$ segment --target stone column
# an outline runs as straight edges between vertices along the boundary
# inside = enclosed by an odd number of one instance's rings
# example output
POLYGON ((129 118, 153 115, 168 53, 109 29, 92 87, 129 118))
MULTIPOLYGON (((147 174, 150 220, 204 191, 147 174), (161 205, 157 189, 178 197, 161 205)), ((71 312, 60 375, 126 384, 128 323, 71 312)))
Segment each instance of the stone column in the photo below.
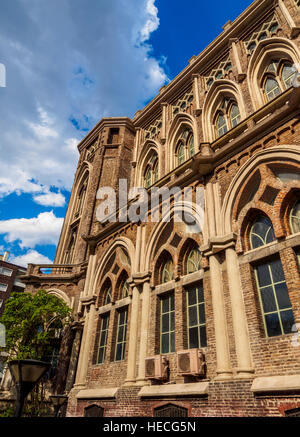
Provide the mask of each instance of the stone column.
POLYGON ((94 338, 92 334, 93 329, 95 321, 95 315, 96 311, 95 306, 95 298, 90 298, 89 301, 84 301, 83 304, 86 305, 86 315, 81 346, 80 351, 78 366, 76 377, 76 388, 83 387, 85 386, 88 367, 89 354, 91 350, 91 343, 94 338), (89 306, 89 312, 87 309, 89 306))
POLYGON ((127 369, 127 377, 124 384, 126 386, 131 385, 135 385, 136 379, 136 361, 137 349, 139 326, 138 327, 139 315, 139 306, 140 294, 138 288, 133 281, 129 284, 133 287, 132 297, 130 323, 128 336, 129 338, 128 354, 127 369))
POLYGON ((254 372, 251 356, 249 337, 246 317, 242 291, 238 259, 234 246, 226 248, 226 258, 228 281, 230 293, 231 301, 233 324, 234 334, 238 366, 237 371, 237 378, 245 378, 252 377, 254 372))
POLYGON ((167 131, 167 115, 168 103, 164 103, 166 102, 162 103, 162 122, 161 139, 163 143, 164 143, 166 139, 167 131))
POLYGON ((94 249, 91 245, 91 250, 92 252, 89 258, 87 271, 85 283, 83 295, 85 297, 89 296, 93 294, 93 290, 91 290, 92 280, 94 277, 94 273, 96 265, 96 256, 94 253, 94 249))
POLYGON ((75 379, 78 362, 80 348, 82 333, 82 327, 81 325, 77 325, 72 329, 76 329, 75 337, 73 343, 70 360, 67 378, 66 385, 65 389, 66 393, 69 393, 73 387, 73 386, 75 379))
POLYGON ((147 353, 149 330, 150 304, 150 274, 145 280, 144 285, 143 283, 142 302, 141 327, 140 345, 139 362, 138 372, 137 385, 147 385, 150 383, 145 378, 145 358, 147 357, 147 353))
POLYGON ((298 36, 300 32, 300 28, 297 26, 292 17, 289 11, 282 0, 278 0, 278 5, 282 13, 291 29, 291 34, 290 36, 292 39, 297 37, 298 36))
POLYGON ((246 78, 246 73, 243 71, 238 51, 237 45, 239 41, 237 38, 234 38, 229 40, 229 43, 232 49, 233 57, 235 64, 237 68, 238 77, 238 81, 241 82, 246 78))
POLYGON ((194 74, 192 75, 193 81, 193 90, 195 101, 195 107, 196 115, 200 115, 201 111, 200 104, 199 85, 199 76, 198 74, 194 74))
POLYGON ((212 295, 213 312, 216 344, 217 366, 217 370, 216 371, 217 375, 216 379, 221 380, 231 378, 233 373, 231 368, 228 337, 224 303, 221 268, 216 254, 211 254, 209 258, 212 295))

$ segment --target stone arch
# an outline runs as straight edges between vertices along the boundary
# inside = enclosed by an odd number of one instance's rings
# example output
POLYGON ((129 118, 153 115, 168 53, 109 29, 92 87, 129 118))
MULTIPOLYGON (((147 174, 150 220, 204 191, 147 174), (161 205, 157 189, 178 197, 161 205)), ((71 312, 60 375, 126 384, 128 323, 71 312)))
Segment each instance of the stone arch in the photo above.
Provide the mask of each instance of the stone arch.
POLYGON ((160 179, 163 175, 163 170, 162 165, 163 161, 162 150, 161 145, 156 141, 149 139, 145 141, 137 160, 136 177, 136 186, 144 187, 144 183, 143 178, 144 178, 144 174, 147 164, 153 155, 156 154, 158 159, 158 178, 160 179))
POLYGON ((215 81, 207 93, 203 107, 202 117, 202 121, 204 137, 204 142, 213 142, 215 139, 215 135, 213 125, 213 120, 218 107, 223 99, 226 97, 228 97, 236 101, 240 111, 241 119, 243 119, 247 117, 246 111, 242 95, 240 88, 237 84, 230 80, 226 79, 221 79, 215 81))
MULTIPOLYGON (((92 281, 92 289, 94 294, 97 294, 97 285, 101 279, 102 272, 106 264, 110 258, 117 249, 119 247, 124 248, 127 253, 129 257, 131 266, 134 266, 135 254, 135 248, 131 240, 125 237, 121 237, 116 240, 107 251, 98 263, 96 267, 95 273, 94 277, 92 281)), ((131 274, 133 273, 135 272, 131 272, 131 274)))
POLYGON ((47 290, 47 293, 51 295, 54 295, 63 301, 71 308, 72 308, 72 304, 70 299, 67 294, 63 291, 59 289, 53 288, 51 288, 47 290))
POLYGON ((289 59, 294 63, 300 63, 300 57, 297 46, 291 41, 284 38, 274 37, 260 41, 251 56, 248 67, 248 86, 254 108, 257 110, 265 104, 260 85, 260 78, 262 77, 264 69, 269 60, 275 57, 279 59, 283 57, 289 59))
POLYGON ((232 226, 232 215, 234 206, 239 193, 248 178, 257 167, 263 163, 267 163, 276 160, 285 160, 291 163, 299 163, 300 155, 300 150, 298 146, 292 145, 281 145, 272 147, 259 152, 253 156, 242 166, 233 179, 225 195, 221 211, 222 235, 228 235, 233 231, 232 226))
POLYGON ((174 155, 175 157, 175 151, 176 143, 175 145, 176 138, 179 132, 183 125, 185 125, 191 128, 193 132, 194 137, 195 153, 199 152, 199 139, 198 128, 197 123, 195 118, 189 114, 180 112, 174 118, 167 134, 166 143, 166 147, 165 172, 167 173, 172 170, 175 166, 174 155))
POLYGON ((187 273, 187 268, 186 264, 187 262, 187 258, 189 254, 192 249, 197 248, 200 250, 200 246, 199 241, 193 238, 189 237, 183 241, 183 242, 180 248, 178 248, 179 250, 178 258, 177 273, 178 276, 186 275, 187 273))
MULTIPOLYGON (((154 228, 150 236, 148 243, 146 247, 145 256, 145 271, 151 271, 151 260, 156 257, 154 251, 156 247, 156 243, 158 240, 161 234, 175 215, 178 213, 182 213, 182 203, 177 201, 171 208, 170 212, 167 212, 162 219, 154 228)), ((203 229, 204 217, 204 210, 200 206, 193 203, 185 202, 184 206, 184 210, 186 214, 191 216, 194 220, 194 225, 187 225, 187 230, 194 231, 186 233, 201 233, 203 229)))

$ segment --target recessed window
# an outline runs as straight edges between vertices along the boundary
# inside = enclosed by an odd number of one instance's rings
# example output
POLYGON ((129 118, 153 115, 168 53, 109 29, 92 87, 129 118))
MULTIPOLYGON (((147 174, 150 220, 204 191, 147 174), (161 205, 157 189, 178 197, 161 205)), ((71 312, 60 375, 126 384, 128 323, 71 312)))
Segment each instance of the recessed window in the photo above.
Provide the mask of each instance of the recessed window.
POLYGON ((193 156, 195 155, 194 136, 191 128, 185 128, 182 133, 177 143, 176 149, 175 152, 176 158, 176 162, 177 166, 178 166, 182 165, 185 161, 189 159, 193 156))
POLYGON ((156 154, 155 153, 149 162, 149 163, 146 167, 144 174, 144 187, 147 189, 158 181, 159 174, 158 173, 158 158, 156 154))
POLYGON ((162 283, 166 283, 172 281, 174 276, 173 267, 173 263, 172 258, 168 258, 165 262, 162 267, 162 276, 161 281, 162 283))
POLYGON ((266 336, 271 337, 291 333, 294 322, 294 318, 288 291, 280 258, 260 264, 255 267, 255 272, 260 301, 266 336))
POLYGON ((2 267, 2 269, 0 266, 0 274, 4 275, 5 276, 10 276, 8 277, 12 276, 13 270, 6 268, 2 267))
POLYGON ((189 253, 187 259, 187 274, 190 274, 200 270, 201 268, 201 254, 199 248, 193 248, 189 253))
POLYGON ((111 303, 112 299, 112 287, 111 285, 107 287, 104 292, 104 305, 107 305, 111 303))
POLYGON ((127 278, 126 280, 124 280, 121 286, 121 289, 120 298, 123 299, 129 296, 129 286, 127 278))
POLYGON ((105 360, 107 344, 109 321, 110 314, 109 313, 104 315, 101 318, 101 323, 100 336, 98 354, 97 363, 99 364, 103 364, 105 360))
POLYGON ((206 328, 206 321, 204 299, 204 292, 202 284, 188 289, 186 294, 187 296, 187 308, 188 330, 188 349, 207 347, 206 328))
POLYGON ((270 243, 276 239, 272 224, 270 220, 264 216, 260 216, 254 223, 251 229, 250 234, 250 243, 252 249, 258 248, 270 243))
POLYGON ((118 313, 117 336, 115 354, 115 361, 123 361, 125 358, 126 340, 127 332, 128 310, 127 308, 118 312, 118 313))
POLYGON ((282 61, 275 59, 270 62, 266 68, 263 80, 263 87, 265 95, 267 101, 271 101, 287 89, 291 87, 295 76, 296 72, 291 62, 287 61, 282 61))
POLYGON ((8 287, 8 284, 0 283, 0 291, 2 292, 6 292, 8 287))
POLYGON ((240 123, 241 119, 239 108, 236 102, 228 98, 224 98, 222 102, 217 111, 215 118, 215 122, 214 122, 216 133, 217 139, 225 134, 231 129, 235 127, 240 123))
POLYGON ((295 204, 291 212, 290 219, 291 232, 296 233, 300 232, 300 200, 298 200, 295 204))
POLYGON ((96 405, 92 405, 87 407, 84 409, 84 417, 103 417, 104 413, 104 409, 96 405))
POLYGON ((174 294, 170 294, 170 295, 162 297, 160 302, 161 318, 160 329, 161 333, 160 337, 161 339, 161 345, 160 349, 162 354, 175 352, 175 309, 174 294))

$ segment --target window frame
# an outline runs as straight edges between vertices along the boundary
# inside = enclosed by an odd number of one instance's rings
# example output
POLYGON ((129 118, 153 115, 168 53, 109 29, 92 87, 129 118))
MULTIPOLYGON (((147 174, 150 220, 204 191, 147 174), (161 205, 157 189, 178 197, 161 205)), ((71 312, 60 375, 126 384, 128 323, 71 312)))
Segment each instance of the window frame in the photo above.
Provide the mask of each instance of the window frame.
POLYGON ((118 318, 117 323, 116 340, 115 345, 114 362, 120 362, 125 361, 126 350, 127 338, 128 315, 128 307, 124 307, 117 311, 117 316, 118 318), (121 359, 117 359, 118 345, 121 345, 121 359), (118 341, 119 337, 120 329, 124 328, 123 332, 122 341, 118 341), (120 325, 120 321, 121 315, 123 313, 125 314, 124 319, 124 323, 120 325))
POLYGON ((215 133, 216 140, 220 138, 224 135, 228 133, 232 129, 239 125, 242 119, 240 110, 239 106, 236 100, 232 98, 228 97, 224 97, 215 113, 213 124, 215 133), (231 113, 234 106, 238 109, 238 115, 232 118, 231 113), (218 121, 220 117, 224 117, 224 124, 218 127, 218 121), (238 119, 237 125, 233 125, 233 119, 235 120, 238 119))
POLYGON ((160 353, 166 355, 164 354, 168 354, 175 353, 175 348, 176 350, 175 343, 175 298, 174 291, 170 293, 159 296, 160 314, 160 353), (163 335, 168 335, 168 352, 163 351, 163 335), (168 331, 163 331, 163 316, 168 315, 168 331), (165 300, 168 300, 168 311, 163 311, 163 305, 165 300), (172 329, 172 316, 174 316, 174 329, 172 329))
POLYGON ((177 141, 175 151, 175 155, 176 167, 180 167, 182 165, 188 160, 192 158, 196 153, 195 146, 195 138, 193 130, 194 129, 190 126, 185 126, 182 130, 181 134, 177 141), (191 142, 193 139, 193 144, 191 147, 191 142), (183 151, 179 153, 179 150, 183 151))
MULTIPOLYGON (((283 73, 285 66, 292 66, 293 62, 287 59, 272 59, 267 65, 264 70, 264 72, 262 76, 261 87, 263 94, 264 100, 267 104, 273 100, 290 88, 291 88, 292 84, 288 85, 286 80, 283 77, 283 73), (267 93, 266 90, 266 84, 269 79, 274 80, 277 84, 278 88, 280 92, 272 98, 269 98, 267 93), (272 64, 274 67, 274 71, 270 71, 269 69, 272 64)), ((291 79, 292 75, 287 78, 291 79)), ((273 92, 275 88, 271 91, 273 92)))
POLYGON ((190 286, 185 289, 186 293, 186 306, 187 328, 188 349, 192 349, 196 348, 199 349, 207 347, 207 340, 206 319, 205 302, 203 282, 199 283, 192 286, 190 286), (190 336, 190 330, 198 327, 198 346, 194 347, 191 347, 190 336), (197 314, 197 324, 190 326, 190 313, 189 309, 196 306, 197 314), (196 292, 196 304, 189 304, 189 293, 195 290, 196 292), (200 306, 203 306, 204 310, 204 323, 200 323, 200 306), (201 330, 204 326, 205 332, 205 344, 201 345, 201 330), (201 288, 203 296, 203 301, 199 301, 199 296, 198 289, 201 288))
POLYGON ((107 348, 108 339, 109 327, 110 317, 110 313, 105 313, 100 316, 101 321, 101 325, 100 329, 98 346, 97 355, 97 365, 100 365, 105 363, 107 348), (101 349, 104 350, 103 355, 101 363, 99 359, 101 349), (103 332, 105 337, 104 341, 104 345, 102 346, 101 347, 101 343, 103 332), (106 324, 105 328, 103 325, 105 320, 107 324, 106 324))
POLYGON ((293 223, 293 219, 298 219, 299 221, 299 229, 300 227, 300 216, 293 215, 293 212, 299 203, 299 208, 300 206, 300 199, 297 199, 297 200, 292 207, 290 212, 289 219, 290 230, 293 235, 299 233, 300 231, 300 230, 295 230, 293 223))

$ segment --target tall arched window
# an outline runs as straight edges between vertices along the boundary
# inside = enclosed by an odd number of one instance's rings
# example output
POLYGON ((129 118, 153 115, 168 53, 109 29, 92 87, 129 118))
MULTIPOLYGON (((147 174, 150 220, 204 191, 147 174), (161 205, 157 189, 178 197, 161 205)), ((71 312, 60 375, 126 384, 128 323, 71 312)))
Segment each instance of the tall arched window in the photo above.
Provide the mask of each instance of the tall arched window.
POLYGON ((201 254, 199 248, 193 248, 189 253, 187 257, 186 266, 187 275, 195 272, 201 269, 201 254))
POLYGON ((77 200, 74 214, 75 218, 81 215, 82 213, 85 200, 86 196, 87 188, 87 180, 85 180, 85 181, 82 185, 79 191, 77 200))
POLYGON ((120 294, 120 299, 123 299, 129 296, 129 289, 128 278, 124 278, 122 282, 121 281, 120 294))
POLYGON ((239 124, 241 120, 241 117, 238 105, 235 101, 229 98, 224 98, 216 113, 215 117, 214 126, 215 124, 216 137, 218 138, 220 137, 239 124))
POLYGON ((71 235, 69 243, 68 248, 65 254, 65 264, 72 264, 73 260, 75 247, 77 236, 77 228, 73 228, 71 232, 71 235))
POLYGON ((110 304, 112 300, 112 286, 110 282, 108 282, 104 288, 103 297, 103 304, 106 305, 110 304))
POLYGON ((154 154, 150 160, 150 161, 146 167, 144 174, 144 187, 147 188, 154 184, 158 181, 159 174, 158 173, 158 159, 157 154, 154 154))
POLYGON ((268 65, 264 72, 262 86, 266 100, 271 101, 287 89, 291 87, 296 73, 291 62, 286 60, 273 59, 268 65))
POLYGON ((265 216, 260 216, 254 223, 250 231, 250 240, 251 248, 254 249, 265 245, 272 242, 276 239, 272 224, 270 220, 265 216))
POLYGON ((300 232, 300 199, 297 201, 292 209, 290 216, 290 224, 291 230, 293 233, 297 233, 300 232))
POLYGON ((173 262, 171 257, 169 257, 162 266, 161 277, 161 283, 166 283, 173 280, 174 275, 173 268, 173 262))
POLYGON ((185 161, 189 159, 193 156, 195 155, 194 138, 193 132, 191 128, 190 129, 189 127, 184 129, 177 142, 176 149, 175 148, 176 162, 177 166, 178 166, 182 165, 185 161))

